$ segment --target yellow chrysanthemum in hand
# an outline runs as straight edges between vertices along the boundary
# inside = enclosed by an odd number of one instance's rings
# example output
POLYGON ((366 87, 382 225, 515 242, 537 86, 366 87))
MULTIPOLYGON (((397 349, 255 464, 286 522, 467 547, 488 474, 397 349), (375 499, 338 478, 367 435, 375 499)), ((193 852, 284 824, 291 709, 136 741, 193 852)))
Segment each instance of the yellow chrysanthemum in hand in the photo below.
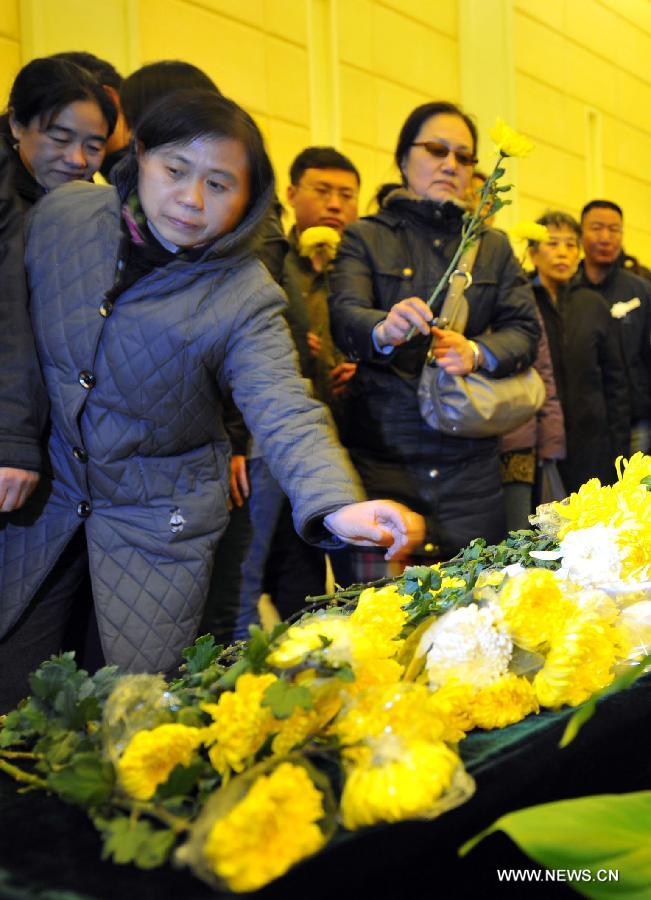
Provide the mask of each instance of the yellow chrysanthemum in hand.
POLYGON ((554 708, 564 705, 577 706, 586 700, 595 692, 607 686, 614 678, 613 667, 624 650, 620 649, 621 634, 615 623, 615 616, 604 612, 603 604, 589 603, 582 607, 578 607, 555 635, 543 668, 534 676, 533 687, 541 705, 554 708))
POLYGON ((575 608, 573 602, 564 595, 561 585, 552 571, 542 569, 530 569, 507 580, 499 593, 498 602, 504 622, 512 637, 514 643, 527 650, 537 650, 547 646, 575 608))
POLYGON ((531 153, 535 145, 529 138, 510 127, 499 116, 494 126, 489 133, 495 145, 496 152, 502 156, 513 157, 526 157, 531 153))
POLYGON ((280 876, 296 863, 319 850, 326 840, 317 822, 324 817, 323 797, 303 767, 289 763, 281 763, 271 774, 258 777, 244 798, 213 825, 208 834, 203 851, 206 859, 217 876, 225 881, 230 889, 237 892, 254 891, 280 876))
POLYGON ((474 726, 487 730, 505 727, 520 721, 533 712, 539 712, 539 704, 533 687, 529 679, 509 673, 492 684, 479 689, 474 696, 470 710, 474 726))
POLYGON ((333 259, 341 241, 341 237, 337 230, 328 226, 315 226, 306 229, 300 234, 299 241, 299 255, 309 257, 317 250, 325 250, 329 258, 333 259))
POLYGON ((512 240, 523 241, 530 241, 538 243, 548 241, 549 239, 549 232, 546 226, 533 221, 522 221, 512 226, 508 229, 508 233, 512 240))
POLYGON ((238 677, 234 691, 226 691, 221 695, 217 704, 205 703, 201 707, 212 716, 214 723, 202 730, 202 739, 205 746, 210 746, 209 755, 213 767, 224 777, 232 771, 241 772, 249 760, 261 747, 278 724, 270 709, 261 705, 265 690, 278 679, 273 674, 255 675, 247 673, 238 677))
MULTIPOLYGON (((364 756, 348 770, 341 801, 341 813, 344 826, 350 830, 382 822, 396 822, 411 818, 434 816, 445 807, 436 808, 440 798, 450 786, 454 775, 461 767, 460 757, 442 742, 429 743, 424 741, 406 742, 396 736, 374 741, 372 746, 365 748, 364 756)), ((472 792, 469 784, 467 793, 472 792)))
POLYGON ((138 800, 149 800, 155 793, 158 786, 165 783, 173 770, 178 765, 188 766, 196 749, 201 742, 201 729, 185 726, 181 724, 164 724, 155 728, 138 732, 133 736, 117 764, 118 778, 123 788, 128 795, 138 800))

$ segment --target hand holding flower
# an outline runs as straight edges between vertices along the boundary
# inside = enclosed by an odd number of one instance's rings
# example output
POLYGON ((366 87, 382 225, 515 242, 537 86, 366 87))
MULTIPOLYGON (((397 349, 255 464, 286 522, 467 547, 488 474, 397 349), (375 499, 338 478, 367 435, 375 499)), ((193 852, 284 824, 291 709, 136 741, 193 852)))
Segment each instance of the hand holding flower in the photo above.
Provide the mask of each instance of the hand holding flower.
POLYGON ((375 337, 380 346, 398 346, 406 341, 415 330, 427 335, 430 333, 430 325, 433 315, 429 307, 421 298, 411 297, 396 303, 389 311, 387 317, 376 326, 374 331, 375 337))
MULTIPOLYGON (((431 331, 434 339, 432 351, 438 366, 453 375, 466 375, 475 369, 475 356, 470 342, 463 334, 450 330, 432 327, 431 331)), ((481 365, 481 354, 479 362, 481 365)))

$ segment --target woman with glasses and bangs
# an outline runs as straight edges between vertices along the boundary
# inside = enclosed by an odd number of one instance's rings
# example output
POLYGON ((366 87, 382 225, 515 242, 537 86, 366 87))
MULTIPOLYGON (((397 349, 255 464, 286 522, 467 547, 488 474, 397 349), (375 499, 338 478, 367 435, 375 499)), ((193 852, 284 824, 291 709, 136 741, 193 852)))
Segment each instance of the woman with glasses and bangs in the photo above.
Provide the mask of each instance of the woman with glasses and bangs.
MULTIPOLYGON (((494 544, 505 537, 505 517, 496 438, 468 439, 452 437, 433 431, 420 415, 417 398, 418 381, 432 340, 437 363, 451 374, 467 374, 478 367, 498 378, 528 367, 534 359, 539 331, 531 289, 504 233, 484 228, 466 296, 470 311, 464 335, 435 326, 446 291, 431 311, 426 303, 459 245, 465 201, 476 161, 477 133, 474 123, 461 109, 449 102, 432 102, 417 107, 404 122, 394 156, 403 181, 392 189, 380 188, 381 209, 347 228, 331 274, 330 312, 333 335, 341 350, 360 362, 348 391, 342 436, 370 497, 386 496, 399 500, 426 517, 427 534, 416 554, 430 560, 448 558, 477 535, 494 544)), ((359 579, 383 574, 386 567, 379 556, 365 553, 354 573, 359 579)))

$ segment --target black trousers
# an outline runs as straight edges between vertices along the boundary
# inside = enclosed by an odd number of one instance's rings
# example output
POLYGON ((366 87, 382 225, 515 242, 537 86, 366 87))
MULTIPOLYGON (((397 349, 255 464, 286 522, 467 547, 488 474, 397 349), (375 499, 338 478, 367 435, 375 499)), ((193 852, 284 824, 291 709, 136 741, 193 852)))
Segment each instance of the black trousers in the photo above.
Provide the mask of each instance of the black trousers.
POLYGON ((0 714, 6 713, 15 707, 19 701, 29 694, 29 676, 45 659, 64 650, 75 650, 78 663, 92 672, 104 664, 93 607, 84 527, 80 527, 16 624, 0 642, 0 714))

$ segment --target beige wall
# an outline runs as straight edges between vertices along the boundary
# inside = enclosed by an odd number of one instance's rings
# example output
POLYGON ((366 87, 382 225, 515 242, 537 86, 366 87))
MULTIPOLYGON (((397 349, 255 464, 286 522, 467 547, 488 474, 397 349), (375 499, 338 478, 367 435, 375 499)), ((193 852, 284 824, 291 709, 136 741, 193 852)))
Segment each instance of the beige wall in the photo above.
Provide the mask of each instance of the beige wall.
MULTIPOLYGON (((362 210, 366 208, 377 185, 395 176, 391 153, 401 122, 416 104, 435 97, 464 102, 478 117, 482 132, 499 112, 537 141, 535 154, 512 168, 517 187, 516 204, 504 217, 534 217, 552 205, 576 214, 585 201, 598 193, 621 202, 625 209, 627 247, 651 263, 651 0, 101 0, 93 6, 85 0, 0 0, 0 93, 4 98, 17 68, 32 57, 66 49, 88 49, 111 60, 125 75, 140 64, 162 58, 185 58, 204 68, 221 88, 253 112, 266 137, 284 195, 289 162, 300 149, 312 142, 334 142, 357 163, 363 174, 362 210)), ((482 133, 482 161, 488 165, 490 140, 482 133)))

